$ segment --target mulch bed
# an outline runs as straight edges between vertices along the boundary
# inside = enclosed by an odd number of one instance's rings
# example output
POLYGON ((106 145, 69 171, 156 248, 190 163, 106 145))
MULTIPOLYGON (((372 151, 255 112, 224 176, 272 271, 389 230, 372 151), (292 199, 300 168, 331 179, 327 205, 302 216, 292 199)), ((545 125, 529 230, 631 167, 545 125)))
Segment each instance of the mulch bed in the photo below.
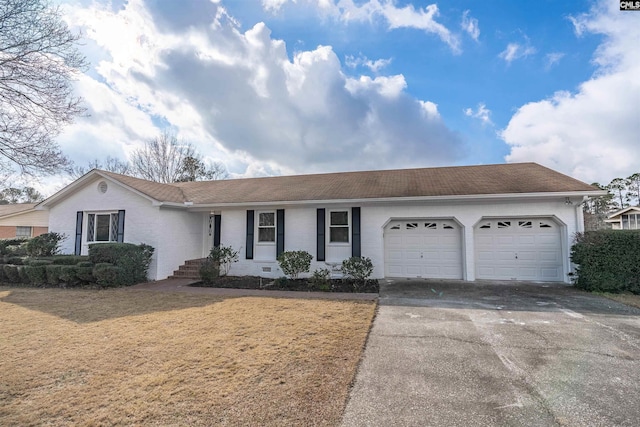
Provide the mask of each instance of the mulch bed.
POLYGON ((316 286, 307 279, 275 279, 263 278, 256 276, 226 276, 216 278, 211 283, 200 282, 192 284, 189 286, 203 287, 250 289, 281 290, 287 291, 340 292, 351 293, 355 292, 368 293, 379 293, 379 288, 378 280, 368 279, 364 285, 352 279, 331 279, 327 285, 323 286, 316 286))

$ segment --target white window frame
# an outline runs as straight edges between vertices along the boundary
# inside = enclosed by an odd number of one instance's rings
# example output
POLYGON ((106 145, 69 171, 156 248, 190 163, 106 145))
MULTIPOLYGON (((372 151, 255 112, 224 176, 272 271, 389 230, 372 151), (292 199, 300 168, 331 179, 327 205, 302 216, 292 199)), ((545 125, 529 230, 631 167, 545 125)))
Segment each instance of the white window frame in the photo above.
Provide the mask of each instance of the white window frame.
POLYGON ((19 238, 19 237, 30 238, 33 236, 33 227, 31 226, 16 226, 16 237, 19 238), (29 231, 28 235, 24 234, 19 234, 18 231, 20 229, 28 229, 29 231))
POLYGON ((329 210, 328 215, 327 228, 328 244, 334 246, 346 246, 351 244, 351 230, 352 222, 350 209, 337 209, 329 210), (347 228, 347 242, 335 242, 331 240, 331 228, 344 228, 347 228), (331 219, 332 221, 332 213, 347 213, 347 225, 339 224, 333 225, 331 219))
POLYGON ((108 211, 104 212, 86 212, 86 232, 84 237, 88 244, 92 244, 111 243, 117 242, 117 237, 118 211, 108 211), (109 240, 96 240, 97 227, 96 226, 96 216, 109 216, 109 240), (93 230, 93 235, 89 239, 90 223, 90 218, 92 216, 94 217, 93 230), (115 216, 115 231, 113 227, 114 221, 115 216))
POLYGON ((267 210, 269 211, 258 211, 256 217, 256 237, 255 237, 257 245, 276 245, 277 235, 277 220, 276 211, 267 210), (265 241, 260 241, 260 229, 274 229, 273 236, 273 240, 265 241), (273 214, 273 226, 260 226, 260 218, 261 214, 273 214))

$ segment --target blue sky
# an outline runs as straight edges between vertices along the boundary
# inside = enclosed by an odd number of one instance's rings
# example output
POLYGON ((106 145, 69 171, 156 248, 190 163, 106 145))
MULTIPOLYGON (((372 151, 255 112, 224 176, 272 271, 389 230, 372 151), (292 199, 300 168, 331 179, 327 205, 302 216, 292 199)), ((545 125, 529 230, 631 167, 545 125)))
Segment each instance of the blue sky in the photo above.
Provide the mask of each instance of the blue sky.
POLYGON ((91 68, 77 80, 77 92, 85 99, 90 115, 66 129, 59 139, 63 151, 79 164, 109 156, 122 158, 167 126, 209 159, 223 162, 234 177, 355 170, 481 164, 535 161, 588 182, 604 182, 639 171, 640 125, 640 13, 619 11, 616 1, 454 1, 434 3, 427 1, 358 0, 118 1, 61 0, 69 26, 85 35, 83 51, 91 62, 91 68))

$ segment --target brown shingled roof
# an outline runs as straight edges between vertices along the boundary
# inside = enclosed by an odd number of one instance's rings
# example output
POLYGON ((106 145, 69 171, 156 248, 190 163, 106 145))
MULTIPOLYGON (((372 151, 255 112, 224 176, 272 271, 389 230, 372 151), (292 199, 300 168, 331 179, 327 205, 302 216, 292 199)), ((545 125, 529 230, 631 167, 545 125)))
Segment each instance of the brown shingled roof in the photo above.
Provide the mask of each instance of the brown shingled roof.
POLYGON ((19 203, 17 204, 10 204, 0 205, 0 217, 1 217, 18 213, 31 210, 35 207, 36 203, 19 203))
POLYGON ((105 171, 100 171, 100 173, 112 178, 158 201, 166 202, 181 203, 187 201, 181 189, 175 185, 159 183, 142 179, 105 171))
POLYGON ((508 164, 372 171, 286 176, 165 184, 160 184, 107 172, 101 172, 159 201, 181 203, 189 201, 197 205, 209 205, 233 203, 310 201, 315 200, 339 200, 381 198, 515 194, 556 192, 582 192, 597 191, 593 186, 534 163, 515 163, 508 164))

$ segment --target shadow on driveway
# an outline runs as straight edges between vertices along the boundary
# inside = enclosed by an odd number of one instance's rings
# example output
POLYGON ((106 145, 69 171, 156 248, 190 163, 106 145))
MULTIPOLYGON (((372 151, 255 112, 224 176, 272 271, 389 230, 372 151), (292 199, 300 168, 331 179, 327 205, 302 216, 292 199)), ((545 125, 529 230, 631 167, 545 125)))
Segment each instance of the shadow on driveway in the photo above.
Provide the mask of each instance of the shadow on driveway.
POLYGON ((454 308, 512 310, 513 311, 552 311, 560 307, 579 310, 580 312, 636 316, 640 314, 640 309, 632 307, 577 289, 571 285, 563 283, 479 281, 471 282, 452 280, 404 279, 385 279, 380 281, 380 304, 387 305, 447 307, 454 308))

